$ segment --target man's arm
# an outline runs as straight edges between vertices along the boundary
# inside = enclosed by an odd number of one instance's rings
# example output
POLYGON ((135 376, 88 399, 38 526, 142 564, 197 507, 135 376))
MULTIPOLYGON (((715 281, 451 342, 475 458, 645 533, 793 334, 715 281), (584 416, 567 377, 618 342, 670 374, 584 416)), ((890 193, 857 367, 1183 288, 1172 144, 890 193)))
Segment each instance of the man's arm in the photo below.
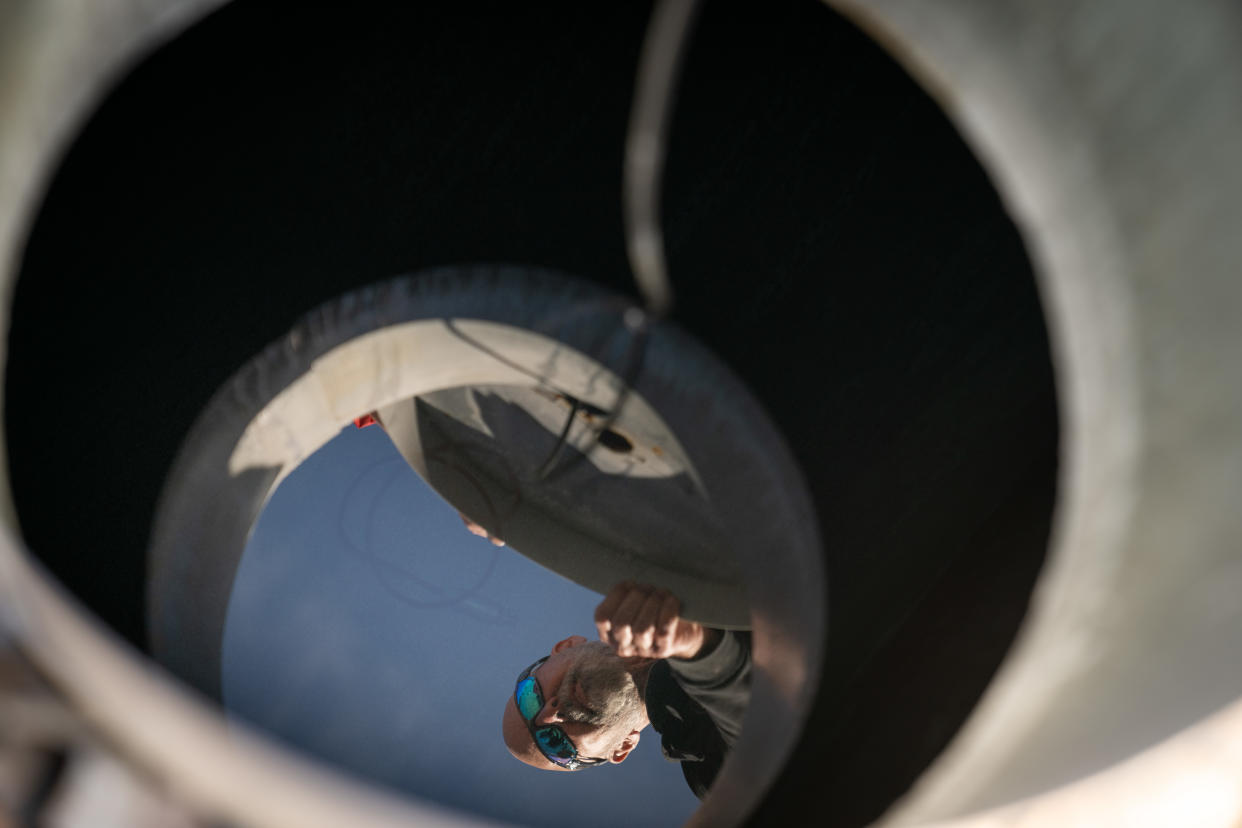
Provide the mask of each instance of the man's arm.
POLYGON ((668 591, 630 582, 624 582, 614 587, 596 609, 595 622, 601 639, 623 657, 667 659, 674 678, 690 697, 710 716, 727 745, 731 746, 740 732, 742 719, 750 696, 751 658, 749 635, 707 627, 680 618, 680 601, 668 591))
POLYGON ((691 699, 697 702, 711 718, 727 747, 731 748, 741 731, 742 721, 750 699, 751 668, 752 664, 749 634, 717 630, 716 644, 710 649, 704 648, 696 658, 691 660, 671 659, 667 661, 673 677, 691 699))

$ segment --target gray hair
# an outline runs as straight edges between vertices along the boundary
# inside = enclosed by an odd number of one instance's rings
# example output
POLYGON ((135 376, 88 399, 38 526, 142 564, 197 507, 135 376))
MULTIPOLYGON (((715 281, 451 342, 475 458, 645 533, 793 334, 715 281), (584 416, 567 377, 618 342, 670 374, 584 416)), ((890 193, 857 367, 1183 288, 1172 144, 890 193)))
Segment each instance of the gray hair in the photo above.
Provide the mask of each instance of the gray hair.
POLYGON ((560 715, 569 721, 580 722, 610 729, 623 725, 632 730, 641 718, 644 703, 633 678, 622 661, 608 645, 601 642, 588 642, 575 648, 576 658, 567 671, 561 683, 558 704, 560 715), (575 687, 579 687, 585 707, 574 694, 575 687))

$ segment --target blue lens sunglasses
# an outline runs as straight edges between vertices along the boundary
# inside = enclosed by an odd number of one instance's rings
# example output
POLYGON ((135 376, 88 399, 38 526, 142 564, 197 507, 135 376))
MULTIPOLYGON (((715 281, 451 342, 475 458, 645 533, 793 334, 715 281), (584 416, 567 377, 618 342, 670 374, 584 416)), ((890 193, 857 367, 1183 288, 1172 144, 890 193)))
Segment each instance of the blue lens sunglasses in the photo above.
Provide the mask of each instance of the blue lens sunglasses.
POLYGON ((548 659, 547 655, 531 665, 519 675, 514 692, 515 704, 531 733, 536 745, 548 760, 571 771, 606 763, 607 759, 589 758, 579 758, 577 749, 560 727, 555 725, 538 726, 533 721, 544 705, 544 698, 538 681, 532 673, 548 659))

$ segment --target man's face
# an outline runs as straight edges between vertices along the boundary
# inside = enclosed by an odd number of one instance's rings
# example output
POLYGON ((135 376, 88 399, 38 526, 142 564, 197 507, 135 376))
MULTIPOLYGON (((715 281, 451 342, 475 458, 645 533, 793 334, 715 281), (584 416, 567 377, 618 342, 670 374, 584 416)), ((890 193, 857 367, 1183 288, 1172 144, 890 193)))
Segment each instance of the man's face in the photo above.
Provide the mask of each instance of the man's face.
MULTIPOLYGON (((537 680, 544 703, 531 722, 537 727, 551 725, 559 727, 574 744, 580 758, 621 762, 637 740, 635 731, 641 728, 642 701, 624 663, 607 646, 575 636, 560 645, 532 674, 537 680)), ((559 769, 538 751, 510 693, 504 717, 505 741, 514 755, 524 762, 540 767, 559 769)))

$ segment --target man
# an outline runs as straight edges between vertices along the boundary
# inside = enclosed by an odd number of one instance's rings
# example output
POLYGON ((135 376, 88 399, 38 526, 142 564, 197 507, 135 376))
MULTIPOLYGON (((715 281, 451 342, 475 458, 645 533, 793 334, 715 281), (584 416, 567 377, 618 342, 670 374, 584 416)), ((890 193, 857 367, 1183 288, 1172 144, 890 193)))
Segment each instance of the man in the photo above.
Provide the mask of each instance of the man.
POLYGON ((502 724, 505 742, 513 756, 534 767, 566 771, 622 762, 636 746, 648 723, 660 734, 665 758, 679 762, 690 789, 701 799, 706 794, 739 733, 749 694, 751 666, 750 635, 705 627, 679 617, 680 601, 668 591, 625 581, 613 588, 596 609, 595 622, 601 640, 595 643, 576 635, 557 642, 549 654, 523 671, 507 701, 502 724))

